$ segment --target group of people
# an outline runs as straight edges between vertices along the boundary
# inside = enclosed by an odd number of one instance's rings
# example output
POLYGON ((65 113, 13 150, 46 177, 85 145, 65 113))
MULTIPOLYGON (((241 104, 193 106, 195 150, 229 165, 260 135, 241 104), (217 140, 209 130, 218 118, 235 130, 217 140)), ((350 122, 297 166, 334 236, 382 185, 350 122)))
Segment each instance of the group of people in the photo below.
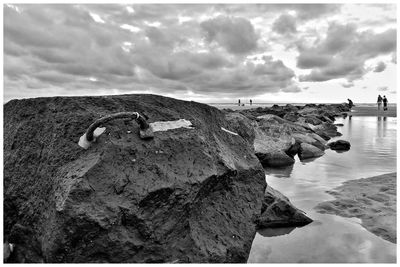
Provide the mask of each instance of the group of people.
POLYGON ((386 111, 387 109, 388 100, 387 99, 385 95, 384 95, 382 99, 381 95, 378 95, 377 103, 378 105, 378 109, 379 111, 382 105, 382 101, 383 103, 383 110, 386 111))
MULTIPOLYGON (((239 98, 238 102, 238 106, 240 106, 241 105, 241 101, 239 98)), ((252 105, 252 99, 250 99, 249 103, 250 101, 250 105, 252 105)), ((245 105, 243 104, 242 104, 243 107, 245 105)))
MULTIPOLYGON (((383 110, 386 111, 388 110, 387 103, 388 105, 388 101, 385 95, 382 98, 381 95, 378 95, 377 103, 378 105, 378 110, 380 110, 383 102, 383 110)), ((348 104, 350 108, 351 109, 354 105, 352 101, 353 100, 348 99, 349 104, 348 104)))

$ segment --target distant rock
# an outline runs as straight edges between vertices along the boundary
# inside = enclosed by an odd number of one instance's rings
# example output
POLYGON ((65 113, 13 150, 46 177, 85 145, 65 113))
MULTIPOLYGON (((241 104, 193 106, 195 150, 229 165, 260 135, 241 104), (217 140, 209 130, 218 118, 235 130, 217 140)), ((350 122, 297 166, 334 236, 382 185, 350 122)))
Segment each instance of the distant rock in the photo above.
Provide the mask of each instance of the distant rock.
POLYGON ((298 155, 301 160, 305 159, 318 157, 323 155, 324 153, 324 151, 310 144, 305 143, 301 143, 300 145, 300 149, 298 155))
POLYGON ((284 119, 288 121, 295 122, 298 120, 299 116, 299 115, 293 112, 292 112, 285 114, 283 118, 284 119))
POLYGON ((344 140, 336 140, 338 141, 331 142, 327 144, 332 150, 349 150, 351 146, 349 142, 344 140))
POLYGON ((304 212, 294 207, 290 202, 288 198, 278 191, 274 189, 270 186, 268 186, 265 192, 261 215, 256 218, 256 223, 258 228, 274 228, 281 227, 302 226, 306 225, 314 221, 307 216, 306 216, 304 212))
POLYGON ((308 115, 304 117, 303 117, 306 123, 309 123, 313 125, 319 125, 323 123, 323 121, 318 118, 317 117, 317 116, 312 115, 308 115))

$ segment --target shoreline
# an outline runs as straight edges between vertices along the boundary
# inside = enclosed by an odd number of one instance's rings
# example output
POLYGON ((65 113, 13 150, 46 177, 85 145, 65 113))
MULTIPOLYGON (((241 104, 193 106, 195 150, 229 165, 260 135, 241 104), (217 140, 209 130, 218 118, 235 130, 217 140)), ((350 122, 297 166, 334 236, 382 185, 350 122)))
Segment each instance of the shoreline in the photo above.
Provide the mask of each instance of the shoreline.
POLYGON ((354 106, 348 114, 350 116, 367 116, 386 117, 397 117, 397 111, 396 107, 391 107, 389 106, 387 111, 383 111, 381 107, 381 110, 377 110, 377 107, 360 107, 354 106))
MULTIPOLYGON (((388 110, 383 112, 382 108, 378 111, 376 106, 368 105, 370 106, 357 106, 357 105, 353 107, 351 111, 350 111, 346 113, 350 116, 362 116, 385 117, 397 117, 397 108, 398 107, 389 105, 388 110)), ((229 104, 225 105, 209 104, 210 105, 217 108, 222 110, 226 109, 230 109, 236 111, 247 110, 251 110, 259 108, 270 108, 272 107, 268 104, 269 105, 253 104, 252 106, 248 105, 243 106, 233 105, 234 104, 230 105, 229 104)), ((283 107, 287 105, 278 105, 279 107, 283 107)), ((303 104, 305 105, 301 105, 302 107, 308 104, 303 104)))
POLYGON ((337 215, 343 217, 356 217, 362 220, 361 224, 365 229, 378 236, 393 243, 397 243, 396 232, 396 178, 397 172, 393 172, 377 176, 346 181, 340 186, 326 192, 335 197, 335 200, 322 202, 313 209, 320 213, 337 215))

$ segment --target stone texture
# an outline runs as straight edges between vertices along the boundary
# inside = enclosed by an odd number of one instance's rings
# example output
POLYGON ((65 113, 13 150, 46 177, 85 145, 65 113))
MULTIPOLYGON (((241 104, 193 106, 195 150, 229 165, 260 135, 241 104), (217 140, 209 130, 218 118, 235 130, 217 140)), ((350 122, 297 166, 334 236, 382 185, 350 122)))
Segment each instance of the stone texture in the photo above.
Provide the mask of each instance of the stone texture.
POLYGON ((301 160, 305 159, 318 157, 323 155, 324 153, 324 151, 310 144, 305 143, 301 143, 300 145, 300 149, 298 155, 301 160))
POLYGON ((258 228, 270 228, 281 227, 302 226, 306 225, 314 221, 308 217, 300 210, 294 207, 290 202, 288 198, 283 195, 278 191, 274 189, 270 186, 268 186, 265 192, 261 215, 257 217, 256 221, 258 228))
POLYGON ((351 145, 348 141, 342 140, 336 140, 338 141, 331 142, 327 144, 332 150, 349 150, 351 146, 351 145))
POLYGON ((260 214, 266 184, 264 170, 256 157, 252 146, 242 136, 226 133, 221 127, 235 132, 221 111, 207 105, 151 95, 124 95, 97 97, 63 97, 14 100, 4 105, 4 242, 15 243, 15 250, 9 258, 10 262, 82 263, 109 262, 121 263, 172 262, 246 262, 256 230, 253 219, 260 214), (193 129, 182 128, 154 133, 154 139, 145 140, 139 139, 139 126, 132 120, 111 121, 106 126, 106 130, 86 151, 76 144, 92 122, 102 116, 123 111, 136 111, 148 117, 148 122, 187 119, 193 124, 193 129))

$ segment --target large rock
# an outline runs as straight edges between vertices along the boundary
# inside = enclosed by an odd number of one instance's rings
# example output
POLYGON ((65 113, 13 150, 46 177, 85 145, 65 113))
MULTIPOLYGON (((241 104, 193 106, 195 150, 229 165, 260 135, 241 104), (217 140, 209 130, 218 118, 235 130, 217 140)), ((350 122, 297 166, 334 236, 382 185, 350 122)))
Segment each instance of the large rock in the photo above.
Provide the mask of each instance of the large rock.
POLYGON ((283 116, 283 120, 284 119, 288 121, 295 122, 298 120, 299 116, 299 115, 293 112, 290 112, 288 113, 283 116))
POLYGON ((246 262, 255 233, 254 218, 260 213, 265 187, 265 173, 249 143, 235 133, 220 110, 206 105, 151 95, 122 95, 124 96, 43 98, 9 101, 4 107, 4 242, 15 244, 15 249, 8 261, 17 262, 193 262, 246 262), (122 111, 137 111, 146 115, 150 122, 186 119, 193 124, 193 128, 181 128, 156 132, 153 140, 143 140, 138 137, 138 125, 132 120, 120 120, 107 123, 106 130, 88 150, 82 149, 77 143, 90 124, 98 117, 122 111))
POLYGON ((233 113, 228 113, 225 117, 229 124, 232 129, 242 137, 250 143, 253 144, 255 137, 255 128, 257 127, 257 123, 256 122, 251 120, 242 114, 235 112, 231 112, 233 113))
POLYGON ((324 153, 324 151, 310 144, 305 143, 301 143, 300 145, 300 149, 298 155, 301 160, 305 159, 318 157, 323 155, 324 153))
POLYGON ((351 146, 349 142, 344 140, 336 140, 338 141, 331 142, 327 144, 332 150, 349 150, 351 146))
POLYGON ((283 195, 278 191, 274 189, 270 186, 268 186, 265 192, 264 200, 261 215, 257 217, 256 222, 258 228, 271 228, 280 227, 303 226, 308 224, 312 222, 313 220, 306 216, 304 212, 294 207, 290 202, 288 198, 283 195))
POLYGON ((323 139, 328 140, 333 137, 339 136, 342 134, 337 131, 337 127, 333 124, 328 122, 323 122, 322 124, 316 125, 309 124, 309 125, 314 132, 323 138, 323 139))
POLYGON ((305 129, 300 126, 295 125, 275 115, 269 114, 257 117, 258 126, 255 130, 254 150, 256 155, 259 159, 263 166, 276 167, 281 167, 293 164, 295 161, 293 157, 293 149, 296 145, 296 141, 292 136, 293 131, 295 131, 300 128, 304 130, 305 129))
POLYGON ((295 140, 291 137, 287 135, 276 138, 270 136, 258 128, 256 128, 254 144, 255 155, 258 157, 263 166, 276 167, 280 167, 287 166, 295 163, 295 160, 285 151, 290 151, 291 147, 295 145, 295 140))
POLYGON ((293 133, 293 138, 299 143, 306 143, 314 146, 320 149, 321 150, 325 150, 325 145, 326 141, 315 133, 293 133))

